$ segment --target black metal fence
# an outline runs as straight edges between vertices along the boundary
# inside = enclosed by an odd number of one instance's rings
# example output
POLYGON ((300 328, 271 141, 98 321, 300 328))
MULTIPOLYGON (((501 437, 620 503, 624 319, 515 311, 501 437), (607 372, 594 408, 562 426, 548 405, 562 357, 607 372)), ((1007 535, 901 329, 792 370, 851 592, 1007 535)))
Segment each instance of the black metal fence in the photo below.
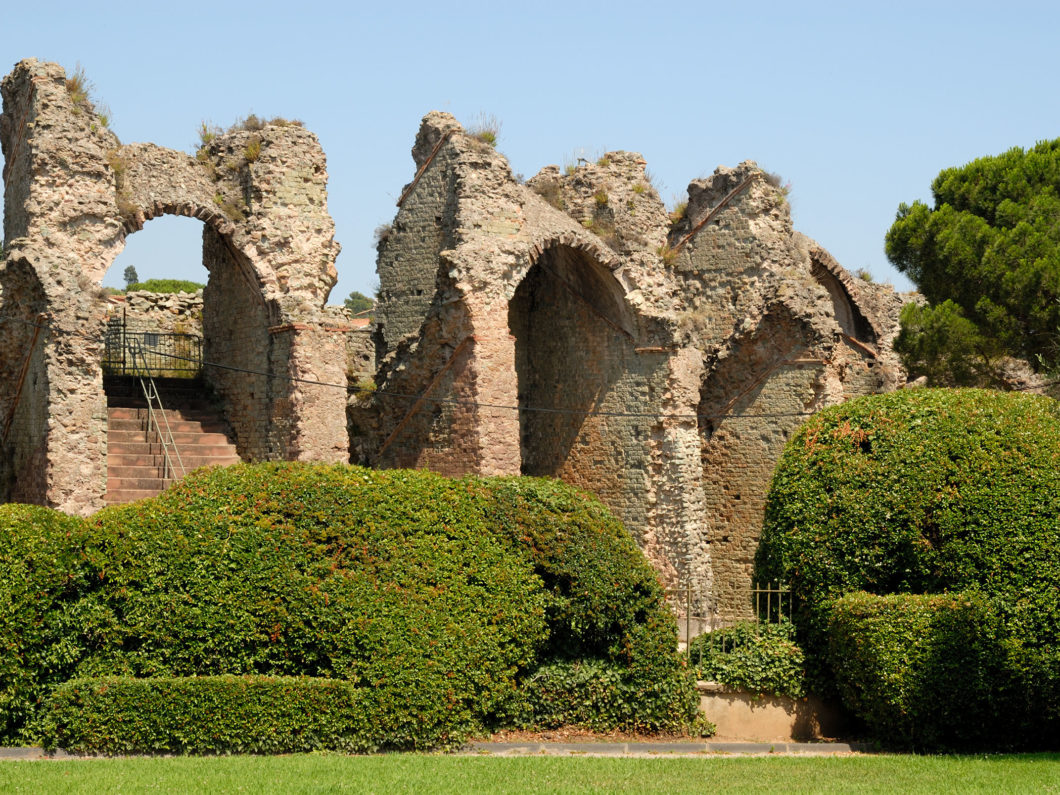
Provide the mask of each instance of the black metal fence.
MULTIPOLYGON (((680 638, 687 651, 693 638, 702 634, 713 635, 714 631, 736 623, 735 619, 721 615, 714 605, 709 605, 702 615, 693 610, 691 586, 681 586, 676 588, 665 589, 666 597, 678 620, 680 638)), ((758 625, 782 623, 792 618, 792 597, 788 585, 782 582, 772 583, 753 583, 750 592, 751 621, 758 625)), ((714 645, 712 636, 710 646, 714 645)))
POLYGON ((102 366, 105 375, 149 375, 156 377, 195 378, 202 372, 202 338, 197 335, 181 333, 141 332, 129 331, 124 325, 115 325, 108 328, 105 338, 102 366), (139 342, 144 356, 138 356, 134 366, 131 346, 134 339, 139 342))

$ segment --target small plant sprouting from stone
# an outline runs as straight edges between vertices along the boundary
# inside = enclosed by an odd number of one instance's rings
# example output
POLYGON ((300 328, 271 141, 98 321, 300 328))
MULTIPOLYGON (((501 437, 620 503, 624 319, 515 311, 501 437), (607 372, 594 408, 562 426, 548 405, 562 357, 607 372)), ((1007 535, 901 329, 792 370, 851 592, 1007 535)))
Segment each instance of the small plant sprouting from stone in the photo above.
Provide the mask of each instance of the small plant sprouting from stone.
POLYGON ((645 193, 648 186, 644 182, 638 181, 633 185, 632 190, 634 194, 640 195, 645 193))
POLYGON ((202 121, 198 133, 199 137, 200 147, 206 147, 216 139, 222 132, 218 126, 202 121))
POLYGON ((680 201, 675 204, 673 209, 669 214, 669 218, 672 225, 675 225, 684 219, 687 212, 688 202, 686 201, 680 201))
POLYGON ((75 112, 79 112, 82 107, 91 110, 91 106, 89 98, 90 93, 93 87, 86 75, 82 66, 78 63, 74 71, 66 77, 65 83, 67 91, 75 108, 75 112))
POLYGON ((674 265, 677 259, 678 250, 668 244, 665 244, 659 248, 657 252, 660 258, 665 265, 670 266, 674 265))
POLYGON ((466 132, 469 136, 493 148, 496 148, 501 126, 501 124, 494 115, 481 114, 468 125, 466 132))
POLYGON ((127 221, 132 221, 140 210, 133 201, 125 179, 127 171, 127 165, 117 148, 108 152, 107 159, 108 165, 114 175, 115 187, 115 201, 120 215, 127 221))
POLYGON ((565 211, 566 205, 559 182, 554 180, 542 180, 532 183, 531 188, 549 204, 556 209, 561 211, 565 211))
POLYGON ((96 103, 95 109, 96 119, 100 127, 109 128, 112 114, 111 110, 108 105, 101 103, 96 103))
POLYGON ((354 389, 356 397, 363 400, 372 396, 377 391, 377 385, 373 378, 361 378, 356 383, 354 389))
POLYGON ((230 221, 239 222, 245 220, 245 215, 236 203, 226 199, 221 193, 216 193, 214 197, 214 202, 221 210, 230 221))
POLYGON ((858 278, 868 283, 872 283, 874 279, 872 273, 865 268, 861 267, 854 270, 854 275, 858 278))
POLYGON ((377 251, 381 252, 386 245, 392 233, 393 229, 392 224, 388 223, 384 223, 376 227, 374 231, 374 240, 377 251))
POLYGON ((600 167, 606 167, 610 165, 610 159, 606 155, 601 157, 596 161, 596 165, 600 167))
POLYGON ((763 172, 764 179, 768 184, 777 189, 782 200, 786 200, 791 190, 791 182, 785 183, 780 175, 773 172, 763 172))
POLYGON ((254 134, 249 139, 244 150, 244 157, 247 163, 252 163, 258 160, 260 156, 262 147, 262 140, 260 135, 254 134))
POLYGON ((591 219, 583 220, 581 223, 583 227, 594 234, 613 250, 617 251, 621 251, 621 241, 614 223, 609 218, 598 216, 591 219))
POLYGON ((603 207, 607 206, 609 201, 609 197, 607 193, 602 190, 598 190, 594 195, 594 200, 597 207, 603 207))

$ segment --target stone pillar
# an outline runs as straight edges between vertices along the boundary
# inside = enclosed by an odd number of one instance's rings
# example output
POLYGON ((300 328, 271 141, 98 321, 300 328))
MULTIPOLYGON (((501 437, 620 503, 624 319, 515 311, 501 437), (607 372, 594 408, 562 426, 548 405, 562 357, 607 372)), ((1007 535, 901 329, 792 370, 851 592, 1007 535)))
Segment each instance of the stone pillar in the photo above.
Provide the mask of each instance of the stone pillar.
POLYGON ((297 323, 269 328, 272 346, 270 366, 273 375, 269 411, 271 416, 278 457, 283 460, 346 462, 349 457, 349 439, 346 430, 346 405, 345 340, 340 334, 319 325, 297 323))

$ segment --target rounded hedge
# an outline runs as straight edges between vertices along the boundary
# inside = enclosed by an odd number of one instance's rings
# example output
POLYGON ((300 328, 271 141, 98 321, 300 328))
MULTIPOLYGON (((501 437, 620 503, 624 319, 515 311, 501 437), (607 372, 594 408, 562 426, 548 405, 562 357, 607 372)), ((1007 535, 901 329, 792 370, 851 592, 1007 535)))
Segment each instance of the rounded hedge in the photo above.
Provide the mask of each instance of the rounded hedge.
MULTIPOLYGON (((176 677, 234 675, 303 676, 340 679, 364 690, 361 702, 372 715, 374 736, 364 741, 382 748, 421 748, 450 744, 487 727, 533 722, 542 711, 528 682, 539 667, 561 660, 590 659, 615 668, 631 705, 615 725, 664 728, 688 722, 694 702, 676 652, 676 629, 653 573, 625 530, 599 503, 560 483, 528 479, 443 478, 432 473, 299 464, 259 464, 197 472, 155 499, 103 510, 85 523, 40 509, 21 518, 34 527, 68 527, 54 578, 40 586, 51 594, 40 610, 62 597, 61 614, 76 616, 78 633, 54 632, 38 639, 44 657, 62 652, 63 666, 39 664, 22 698, 36 704, 58 685, 75 676, 176 677)), ((33 708, 10 713, 7 737, 32 734, 33 708)), ((2 588, 9 602, 32 601, 29 593, 2 588)), ((7 536, 17 537, 26 530, 14 521, 7 536)), ((9 580, 18 570, 9 563, 0 576, 9 580)), ((21 670, 18 657, 7 657, 11 667, 21 670)))
MULTIPOLYGON (((906 390, 854 400, 819 412, 802 425, 785 448, 772 480, 756 567, 760 577, 789 581, 799 606, 796 616, 810 652, 819 660, 825 656, 828 613, 834 600, 855 590, 875 594, 937 594, 973 591, 982 593, 1027 662, 1027 670, 1044 670, 1043 656, 1053 659, 1060 639, 1060 404, 1047 397, 976 390, 906 390)), ((1047 703, 1033 709, 1060 711, 1060 705, 1047 703)), ((1031 678, 1026 685, 1033 691, 1042 683, 1031 678)))
POLYGON ((97 575, 84 554, 85 525, 81 520, 43 507, 13 504, 0 505, 0 740, 19 743, 27 739, 23 730, 37 712, 42 688, 65 680, 74 674, 78 664, 97 643, 94 630, 101 622, 94 605, 81 597, 97 585, 97 575))

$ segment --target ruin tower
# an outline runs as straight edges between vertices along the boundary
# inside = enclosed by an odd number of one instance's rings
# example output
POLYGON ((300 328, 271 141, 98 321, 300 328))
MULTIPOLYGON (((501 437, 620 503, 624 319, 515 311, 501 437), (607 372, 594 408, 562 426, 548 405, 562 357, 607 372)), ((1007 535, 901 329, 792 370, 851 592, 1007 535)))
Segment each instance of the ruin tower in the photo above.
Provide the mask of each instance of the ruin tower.
POLYGON ((277 120, 232 130, 206 141, 196 157, 150 144, 122 144, 59 65, 30 59, 20 62, 4 80, 0 139, 5 159, 4 255, 0 268, 0 372, 7 387, 0 399, 3 436, 0 460, 0 498, 37 503, 84 515, 102 506, 106 487, 107 417, 101 370, 103 317, 100 282, 128 236, 162 213, 190 216, 203 222, 203 263, 209 272, 203 310, 205 377, 219 397, 243 460, 346 460, 345 391, 302 383, 298 379, 345 384, 343 340, 329 329, 322 309, 336 278, 334 224, 327 210, 325 157, 315 136, 298 125, 277 120))

